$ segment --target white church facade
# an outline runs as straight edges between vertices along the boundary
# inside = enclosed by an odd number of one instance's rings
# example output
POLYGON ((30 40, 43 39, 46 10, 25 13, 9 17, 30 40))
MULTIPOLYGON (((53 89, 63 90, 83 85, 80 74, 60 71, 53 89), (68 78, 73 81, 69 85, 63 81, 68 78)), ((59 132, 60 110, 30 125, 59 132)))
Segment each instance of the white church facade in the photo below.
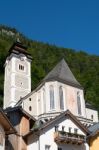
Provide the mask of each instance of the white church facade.
POLYGON ((73 150, 89 150, 89 146, 87 140, 87 136, 90 134, 87 127, 94 124, 98 122, 98 112, 86 106, 84 96, 83 88, 74 76, 69 67, 64 59, 62 59, 42 81, 39 85, 35 90, 31 92, 31 63, 32 59, 31 55, 27 52, 26 47, 16 41, 10 49, 8 56, 5 63, 5 69, 4 92, 4 109, 11 108, 22 107, 23 110, 36 119, 34 127, 27 133, 21 135, 23 138, 27 146, 26 145, 25 149, 30 150, 66 150, 64 149, 73 150))

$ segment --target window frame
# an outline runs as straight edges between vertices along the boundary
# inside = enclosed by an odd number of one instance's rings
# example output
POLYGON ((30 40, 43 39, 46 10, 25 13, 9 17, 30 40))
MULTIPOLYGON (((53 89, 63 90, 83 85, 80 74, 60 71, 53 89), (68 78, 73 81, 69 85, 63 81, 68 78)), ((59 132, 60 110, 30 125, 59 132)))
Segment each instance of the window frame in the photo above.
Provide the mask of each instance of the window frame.
POLYGON ((81 107, 82 109, 81 104, 82 106, 81 101, 81 96, 79 90, 77 93, 77 105, 78 115, 82 116, 80 115, 82 115, 82 112, 81 107))
POLYGON ((50 85, 49 88, 50 101, 50 110, 54 110, 55 108, 55 101, 54 90, 54 86, 52 85, 50 85))
POLYGON ((60 110, 64 110, 64 98, 63 87, 61 86, 59 86, 59 100, 60 110))

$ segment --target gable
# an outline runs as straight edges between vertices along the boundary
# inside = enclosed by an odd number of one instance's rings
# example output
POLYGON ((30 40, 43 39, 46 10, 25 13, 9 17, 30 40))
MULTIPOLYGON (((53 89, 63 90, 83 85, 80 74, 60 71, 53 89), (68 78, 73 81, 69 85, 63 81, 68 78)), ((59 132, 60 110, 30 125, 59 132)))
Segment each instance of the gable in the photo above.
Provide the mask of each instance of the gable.
POLYGON ((55 126, 58 126, 58 131, 62 131, 63 126, 64 127, 64 131, 66 132, 70 132, 69 131, 71 127, 71 133, 74 133, 76 128, 78 134, 82 135, 86 135, 85 131, 78 125, 76 125, 78 124, 74 122, 71 118, 67 116, 63 116, 63 117, 58 120, 57 120, 51 124, 47 127, 43 129, 40 129, 45 132, 50 132, 50 130, 56 131, 55 130, 55 126))

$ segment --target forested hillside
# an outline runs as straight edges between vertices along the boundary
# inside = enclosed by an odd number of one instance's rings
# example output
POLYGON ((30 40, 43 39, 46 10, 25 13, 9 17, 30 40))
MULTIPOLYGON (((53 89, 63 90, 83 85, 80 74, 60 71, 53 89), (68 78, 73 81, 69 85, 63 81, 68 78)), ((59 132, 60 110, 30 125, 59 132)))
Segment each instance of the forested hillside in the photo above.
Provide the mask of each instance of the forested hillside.
POLYGON ((3 26, 0 26, 0 106, 2 106, 3 94, 4 71, 4 65, 8 50, 16 39, 20 39, 21 42, 28 47, 28 51, 30 52, 33 58, 32 65, 32 89, 34 89, 50 70, 63 58, 65 59, 75 76, 76 78, 84 88, 85 100, 89 102, 96 108, 99 110, 99 56, 90 55, 82 51, 77 52, 75 51, 76 50, 59 47, 53 45, 45 44, 41 42, 34 41, 27 38, 22 34, 21 34, 15 29, 3 26))

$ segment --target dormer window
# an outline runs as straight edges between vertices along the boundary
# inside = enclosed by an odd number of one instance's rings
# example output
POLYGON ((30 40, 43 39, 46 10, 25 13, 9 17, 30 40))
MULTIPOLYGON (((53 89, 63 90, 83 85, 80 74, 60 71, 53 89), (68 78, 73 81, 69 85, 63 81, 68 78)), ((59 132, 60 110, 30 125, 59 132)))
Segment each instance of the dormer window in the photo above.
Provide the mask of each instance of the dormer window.
POLYGON ((61 110, 64 110, 64 103, 63 94, 63 90, 61 85, 59 88, 59 95, 60 107, 61 110))
POLYGON ((50 90, 49 88, 50 92, 50 110, 53 110, 55 108, 54 95, 54 89, 53 85, 50 85, 50 90))
POLYGON ((78 115, 81 115, 81 101, 80 94, 81 93, 77 92, 77 101, 78 111, 78 115))

